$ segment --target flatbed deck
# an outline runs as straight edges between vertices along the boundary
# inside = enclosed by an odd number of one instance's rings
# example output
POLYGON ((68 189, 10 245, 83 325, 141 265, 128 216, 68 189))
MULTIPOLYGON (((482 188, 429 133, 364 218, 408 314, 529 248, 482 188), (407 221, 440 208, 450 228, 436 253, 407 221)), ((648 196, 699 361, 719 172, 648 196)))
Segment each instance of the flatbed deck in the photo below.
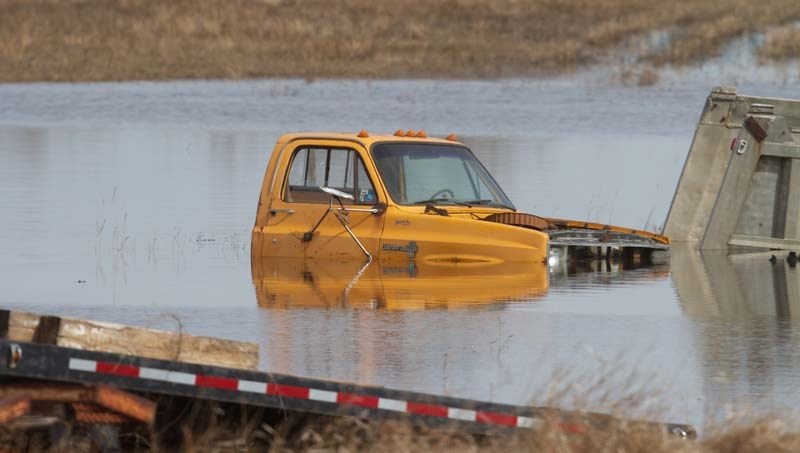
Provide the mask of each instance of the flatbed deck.
MULTIPOLYGON (((83 414, 85 421, 99 420, 111 424, 124 422, 159 423, 155 414, 170 410, 165 406, 171 398, 263 409, 271 415, 271 420, 286 418, 295 413, 337 417, 349 416, 375 420, 400 420, 416 426, 443 427, 480 435, 546 427, 577 435, 604 428, 617 419, 607 414, 568 411, 545 407, 521 406, 479 401, 378 387, 237 368, 141 357, 133 355, 77 349, 56 345, 0 339, 0 418, 9 423, 31 411, 30 402, 44 401, 73 405, 73 414, 83 414), (86 404, 98 406, 87 409, 86 404)), ((632 422, 654 426, 681 437, 694 437, 695 430, 687 425, 650 422, 632 422)))

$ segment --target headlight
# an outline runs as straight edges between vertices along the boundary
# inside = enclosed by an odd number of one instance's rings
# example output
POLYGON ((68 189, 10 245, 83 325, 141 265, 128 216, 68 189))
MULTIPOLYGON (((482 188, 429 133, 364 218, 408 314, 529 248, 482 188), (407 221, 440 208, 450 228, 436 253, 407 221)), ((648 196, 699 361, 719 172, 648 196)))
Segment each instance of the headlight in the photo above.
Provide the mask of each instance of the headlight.
POLYGON ((549 266, 554 267, 558 266, 560 262, 560 250, 556 248, 551 248, 549 252, 549 256, 548 257, 547 262, 549 266))

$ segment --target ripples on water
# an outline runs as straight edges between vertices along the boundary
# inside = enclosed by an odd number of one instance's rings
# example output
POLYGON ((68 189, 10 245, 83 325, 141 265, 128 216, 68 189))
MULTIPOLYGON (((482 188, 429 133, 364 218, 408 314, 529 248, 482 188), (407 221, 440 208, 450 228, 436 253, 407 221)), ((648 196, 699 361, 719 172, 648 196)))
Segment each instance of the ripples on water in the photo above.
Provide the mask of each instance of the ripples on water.
MULTIPOLYGON (((664 218, 709 85, 691 84, 641 89, 607 87, 579 81, 509 81, 491 82, 306 82, 300 81, 0 85, 0 249, 3 306, 165 328, 180 327, 190 332, 260 342, 263 366, 271 370, 512 403, 544 400, 543 388, 560 369, 592 375, 621 367, 633 370, 648 387, 668 394, 666 418, 697 423, 730 401, 751 402, 763 407, 795 406, 800 367, 793 310, 800 309, 800 289, 795 269, 770 266, 764 257, 732 257, 675 251, 671 268, 555 270, 548 276, 504 269, 504 285, 491 284, 491 274, 445 279, 446 285, 372 268, 348 290, 349 270, 305 269, 302 263, 262 273, 252 282, 248 242, 259 189, 270 148, 281 132, 301 130, 387 131, 425 127, 432 136, 456 132, 476 153, 522 211, 656 229, 664 218), (313 282, 280 280, 286 275, 313 275, 313 282)), ((757 94, 783 94, 779 85, 759 89, 757 94)))

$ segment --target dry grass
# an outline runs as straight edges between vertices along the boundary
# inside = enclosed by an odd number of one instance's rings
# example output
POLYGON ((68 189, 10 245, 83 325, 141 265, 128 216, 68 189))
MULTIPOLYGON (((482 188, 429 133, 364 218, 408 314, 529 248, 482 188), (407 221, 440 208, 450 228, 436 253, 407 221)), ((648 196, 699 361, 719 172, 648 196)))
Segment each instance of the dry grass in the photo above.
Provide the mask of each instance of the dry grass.
MULTIPOLYGON (((345 0, 337 3, 324 0, 117 0, 0 0, 0 81, 59 81, 188 78, 311 77, 473 77, 522 76, 565 71, 607 59, 615 51, 652 31, 667 30, 674 36, 666 48, 640 50, 641 58, 656 63, 686 63, 717 54, 730 39, 752 31, 764 31, 800 19, 800 2, 793 0, 738 0, 653 2, 649 0, 491 0, 375 0, 345 0)), ((769 57, 780 58, 795 56, 794 46, 770 46, 769 57)))
MULTIPOLYGON (((323 453, 368 451, 386 453, 466 452, 496 453, 505 452, 594 453, 598 452, 629 453, 639 452, 716 453, 745 453, 754 452, 787 453, 800 451, 800 423, 773 418, 766 418, 736 423, 730 427, 721 428, 699 440, 681 439, 651 427, 623 422, 613 423, 603 430, 591 431, 584 434, 566 434, 551 424, 538 431, 520 431, 501 435, 477 436, 452 430, 420 428, 399 422, 376 423, 353 417, 316 417, 303 420, 301 425, 291 424, 278 425, 274 428, 266 424, 256 426, 244 420, 240 426, 214 427, 192 432, 185 430, 182 442, 150 441, 142 436, 134 443, 129 435, 123 443, 125 451, 246 452, 305 452, 323 453)), ((74 429, 71 436, 55 447, 42 438, 37 441, 12 435, 0 428, 0 446, 11 451, 61 451, 84 452, 95 451, 84 430, 74 429)))
POLYGON ((800 28, 787 27, 779 30, 774 33, 769 34, 762 48, 762 56, 768 59, 778 60, 783 58, 788 55, 796 57, 800 57, 800 28))
MULTIPOLYGON (((159 412, 159 422, 152 428, 131 426, 120 431, 123 451, 244 452, 312 452, 316 453, 353 452, 482 452, 491 453, 510 452, 590 453, 601 452, 615 453, 652 452, 709 453, 800 452, 800 420, 791 415, 774 415, 760 418, 741 414, 706 430, 701 439, 685 439, 669 434, 661 425, 625 420, 625 411, 633 410, 648 398, 635 397, 636 392, 626 388, 622 394, 630 394, 614 404, 618 418, 573 412, 567 419, 556 413, 535 430, 517 430, 488 435, 475 435, 450 427, 430 428, 413 426, 401 420, 381 422, 352 416, 337 417, 268 410, 236 405, 178 399, 183 403, 169 404, 170 399, 162 400, 164 407, 159 412), (577 424, 590 427, 585 433, 565 432, 564 426, 577 424)), ((12 451, 94 451, 90 439, 96 439, 84 425, 70 427, 69 433, 56 444, 50 443, 47 429, 23 434, 9 431, 0 425, 0 449, 12 451)), ((607 377, 579 386, 586 391, 570 394, 568 400, 579 401, 590 392, 600 391, 610 385, 607 377)), ((553 397, 562 398, 567 395, 561 394, 553 397)), ((563 389, 577 387, 570 384, 563 389)))
POLYGON ((728 420, 707 428, 700 440, 680 438, 668 433, 663 425, 633 421, 631 419, 663 420, 664 404, 670 398, 654 390, 655 378, 649 379, 636 371, 635 366, 620 366, 620 358, 603 361, 591 371, 579 372, 567 369, 557 372, 547 385, 545 405, 552 407, 604 407, 617 418, 581 412, 555 413, 537 430, 520 430, 501 435, 475 436, 457 431, 414 427, 401 422, 376 423, 351 417, 308 419, 301 425, 286 424, 275 430, 262 426, 247 436, 266 440, 271 452, 317 452, 372 451, 379 452, 510 452, 592 453, 665 452, 704 453, 787 452, 800 451, 800 420, 791 415, 757 416, 747 412, 734 413, 728 420), (564 432, 565 423, 588 426, 589 430, 580 434, 564 432), (256 435, 260 429, 265 435, 256 435))
POLYGON ((392 452, 507 452, 511 451, 526 452, 576 453, 613 452, 617 453, 640 452, 724 453, 767 452, 779 453, 800 451, 800 424, 791 425, 773 418, 754 420, 740 423, 699 440, 681 439, 649 426, 619 422, 613 423, 603 430, 591 431, 585 435, 566 434, 552 424, 539 431, 523 431, 512 434, 478 437, 459 432, 415 428, 405 424, 395 423, 372 424, 355 418, 344 418, 305 426, 290 438, 276 437, 266 444, 258 444, 252 441, 240 444, 253 451, 267 448, 274 452, 352 452, 357 451, 392 452))

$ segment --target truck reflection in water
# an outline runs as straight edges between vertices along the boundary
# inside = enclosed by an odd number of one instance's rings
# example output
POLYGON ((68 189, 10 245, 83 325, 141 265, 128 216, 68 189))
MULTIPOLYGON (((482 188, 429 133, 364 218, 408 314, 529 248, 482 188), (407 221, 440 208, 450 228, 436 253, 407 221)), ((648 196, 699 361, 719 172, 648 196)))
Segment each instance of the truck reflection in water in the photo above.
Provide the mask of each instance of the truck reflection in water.
POLYGON ((788 258, 789 252, 782 251, 730 254, 726 251, 699 251, 686 247, 674 247, 671 266, 674 283, 684 310, 692 318, 720 318, 733 321, 756 320, 765 316, 779 324, 787 322, 793 313, 800 313, 800 265, 788 258))
POLYGON ((664 279, 669 277, 669 266, 640 263, 623 263, 598 260, 584 262, 574 261, 548 266, 536 263, 442 263, 436 264, 421 262, 401 266, 375 262, 365 266, 362 261, 347 261, 284 259, 265 257, 251 260, 253 281, 259 306, 268 308, 339 307, 407 310, 438 308, 479 308, 511 302, 533 302, 545 295, 549 285, 566 286, 589 279, 618 280, 664 279), (632 274, 624 272, 635 269, 639 270, 632 274))
POLYGON ((698 251, 691 248, 675 246, 671 252, 672 277, 683 312, 693 320, 691 329, 704 372, 703 392, 706 411, 732 403, 746 404, 757 407, 796 407, 798 400, 796 392, 797 368, 800 364, 800 338, 796 330, 800 308, 800 267, 787 251, 770 251, 751 253, 730 253, 726 251, 698 251))
POLYGON ((512 301, 532 301, 545 294, 548 286, 547 265, 536 263, 473 264, 465 263, 434 264, 426 263, 410 264, 405 266, 387 265, 377 262, 366 266, 360 261, 345 261, 263 258, 252 259, 252 274, 259 306, 271 308, 340 307, 407 310, 412 309, 481 307, 512 301))

